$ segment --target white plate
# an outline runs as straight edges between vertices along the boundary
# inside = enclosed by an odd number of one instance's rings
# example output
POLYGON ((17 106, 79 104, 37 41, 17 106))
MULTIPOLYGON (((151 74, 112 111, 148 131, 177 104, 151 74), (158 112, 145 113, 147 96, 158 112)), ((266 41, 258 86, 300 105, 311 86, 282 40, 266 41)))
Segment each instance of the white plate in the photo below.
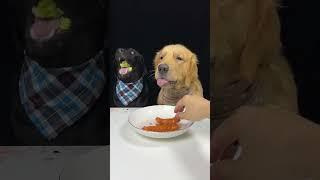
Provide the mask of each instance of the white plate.
POLYGON ((186 120, 181 120, 179 123, 180 129, 176 131, 166 132, 154 132, 146 131, 142 129, 145 126, 155 125, 155 121, 156 117, 165 118, 173 118, 175 115, 174 110, 175 106, 161 105, 157 105, 155 106, 151 106, 139 109, 133 112, 129 115, 129 123, 131 126, 133 130, 142 135, 153 138, 171 138, 176 137, 185 133, 188 129, 190 127, 193 125, 193 122, 186 120))

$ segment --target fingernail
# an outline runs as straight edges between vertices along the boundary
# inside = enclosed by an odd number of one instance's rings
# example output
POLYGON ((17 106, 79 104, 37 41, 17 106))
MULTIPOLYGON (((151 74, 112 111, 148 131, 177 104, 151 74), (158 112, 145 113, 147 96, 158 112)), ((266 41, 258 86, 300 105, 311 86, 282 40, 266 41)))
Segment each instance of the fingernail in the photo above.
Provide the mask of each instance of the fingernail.
POLYGON ((179 118, 179 113, 176 113, 175 117, 178 118, 179 118))

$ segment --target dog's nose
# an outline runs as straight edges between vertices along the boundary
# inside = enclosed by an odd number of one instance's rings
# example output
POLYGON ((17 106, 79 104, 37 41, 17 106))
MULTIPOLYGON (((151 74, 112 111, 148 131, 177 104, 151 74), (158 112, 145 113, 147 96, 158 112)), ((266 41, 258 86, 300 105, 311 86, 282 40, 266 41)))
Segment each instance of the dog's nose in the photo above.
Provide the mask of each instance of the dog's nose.
POLYGON ((166 64, 161 64, 158 66, 158 70, 160 74, 164 74, 168 72, 169 70, 169 66, 166 64))

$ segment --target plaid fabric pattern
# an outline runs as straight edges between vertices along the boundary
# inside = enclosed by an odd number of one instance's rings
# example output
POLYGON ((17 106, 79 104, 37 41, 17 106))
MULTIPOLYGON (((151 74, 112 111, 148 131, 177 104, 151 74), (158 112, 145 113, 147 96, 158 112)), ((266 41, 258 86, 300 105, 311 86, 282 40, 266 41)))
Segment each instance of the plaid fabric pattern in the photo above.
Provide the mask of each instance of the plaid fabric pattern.
POLYGON ((125 83, 119 80, 118 81, 116 87, 116 93, 118 98, 122 103, 122 104, 126 106, 133 101, 139 96, 142 91, 143 87, 143 82, 142 77, 141 79, 133 83, 125 83))
POLYGON ((78 66, 61 68, 43 68, 35 61, 26 56, 25 57, 25 62, 23 66, 19 81, 19 91, 21 102, 28 117, 43 136, 49 140, 51 140, 58 136, 64 129, 72 125, 86 113, 100 96, 103 90, 105 82, 105 78, 103 70, 104 62, 102 50, 98 55, 86 62, 78 66))

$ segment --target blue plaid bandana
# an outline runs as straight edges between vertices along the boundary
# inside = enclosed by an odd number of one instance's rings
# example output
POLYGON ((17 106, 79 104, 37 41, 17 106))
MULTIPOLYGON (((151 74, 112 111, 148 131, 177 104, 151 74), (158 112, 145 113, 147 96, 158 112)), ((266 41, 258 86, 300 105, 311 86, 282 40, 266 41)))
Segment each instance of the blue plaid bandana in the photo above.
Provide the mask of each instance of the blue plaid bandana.
POLYGON ((116 87, 116 93, 118 98, 122 103, 122 104, 126 106, 133 101, 139 96, 142 91, 143 87, 143 82, 142 77, 141 79, 133 83, 125 83, 119 80, 118 81, 116 87))
POLYGON ((105 83, 105 79, 103 70, 104 62, 102 50, 97 56, 80 65, 72 67, 58 68, 43 68, 35 61, 26 56, 25 57, 25 62, 23 66, 19 81, 19 91, 21 102, 28 117, 45 138, 51 140, 58 136, 64 129, 72 125, 84 115, 92 106, 102 93, 105 83))

